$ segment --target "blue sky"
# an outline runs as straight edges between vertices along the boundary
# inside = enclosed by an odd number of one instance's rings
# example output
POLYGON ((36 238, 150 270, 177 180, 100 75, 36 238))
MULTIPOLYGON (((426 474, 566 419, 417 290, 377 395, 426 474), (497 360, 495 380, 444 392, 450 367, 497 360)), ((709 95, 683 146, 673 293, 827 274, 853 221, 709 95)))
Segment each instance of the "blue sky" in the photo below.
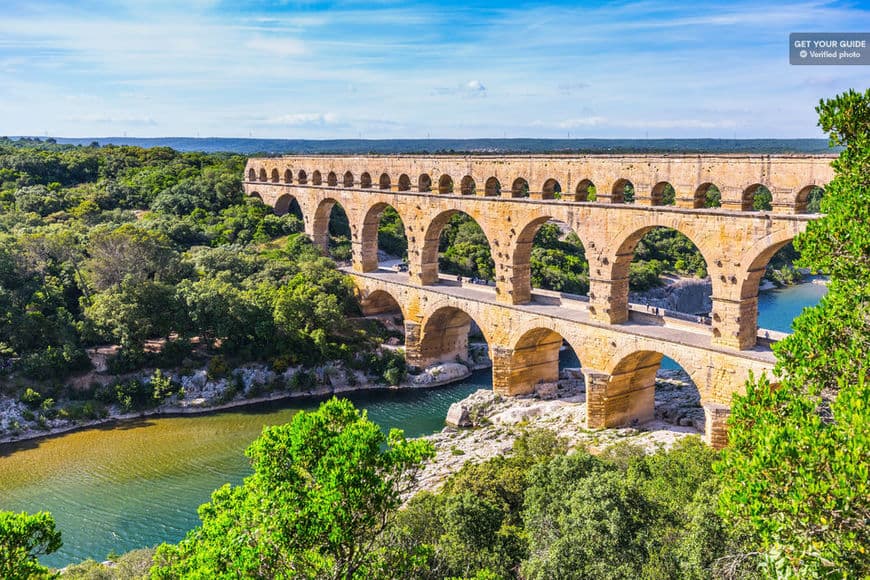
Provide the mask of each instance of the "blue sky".
POLYGON ((216 0, 89 1, 3 0, 0 6, 0 134, 74 136, 208 136, 285 138, 644 137, 821 137, 813 108, 819 100, 848 88, 865 89, 870 85, 870 67, 795 67, 788 64, 788 33, 795 31, 870 31, 870 4, 857 2, 681 2, 650 0, 627 2, 504 2, 387 0, 316 2, 224 2, 216 0))

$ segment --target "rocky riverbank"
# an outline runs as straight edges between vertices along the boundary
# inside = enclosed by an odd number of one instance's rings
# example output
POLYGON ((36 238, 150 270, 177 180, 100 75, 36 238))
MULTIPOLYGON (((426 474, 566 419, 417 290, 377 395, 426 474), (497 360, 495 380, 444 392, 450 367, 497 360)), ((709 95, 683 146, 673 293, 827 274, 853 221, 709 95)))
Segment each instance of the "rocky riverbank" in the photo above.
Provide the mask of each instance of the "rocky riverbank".
POLYGON ((655 419, 647 424, 628 428, 589 430, 585 428, 586 410, 585 387, 580 369, 563 369, 558 383, 540 385, 532 395, 509 398, 502 397, 489 390, 479 390, 452 406, 448 414, 449 421, 462 426, 447 426, 440 432, 427 437, 435 446, 436 455, 421 472, 416 490, 434 490, 468 461, 480 463, 498 455, 510 453, 515 440, 524 430, 540 428, 552 430, 567 439, 571 448, 583 448, 596 452, 619 442, 628 441, 650 451, 671 445, 679 438, 704 434, 704 413, 697 390, 683 371, 663 370, 657 377, 655 399, 655 419))

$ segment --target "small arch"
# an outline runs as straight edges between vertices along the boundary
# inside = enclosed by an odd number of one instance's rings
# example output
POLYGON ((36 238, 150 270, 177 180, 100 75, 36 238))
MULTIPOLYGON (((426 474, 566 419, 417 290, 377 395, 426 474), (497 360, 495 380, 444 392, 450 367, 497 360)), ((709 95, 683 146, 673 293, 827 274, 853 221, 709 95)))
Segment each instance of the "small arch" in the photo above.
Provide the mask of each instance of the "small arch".
POLYGON ((676 204, 676 193, 672 184, 666 181, 662 181, 654 186, 651 192, 651 198, 650 202, 652 206, 671 206, 676 204))
POLYGON ((363 172, 360 177, 360 187, 364 189, 370 189, 372 186, 372 180, 371 175, 367 172, 363 172))
POLYGON ((762 184, 756 183, 746 188, 742 194, 741 211, 768 211, 772 210, 772 203, 773 199, 772 194, 768 188, 762 184))
POLYGON ((275 201, 274 211, 276 215, 281 216, 285 215, 289 213, 296 215, 300 220, 304 218, 298 201, 295 197, 288 194, 283 194, 275 201))
POLYGON ((439 194, 452 194, 454 190, 454 184, 453 180, 451 176, 447 174, 442 174, 439 179, 438 188, 439 194))
POLYGON ((470 357, 469 346, 472 329, 476 328, 480 330, 483 340, 488 343, 485 328, 478 323, 466 312, 453 306, 442 306, 430 314, 422 323, 418 349, 406 349, 409 365, 416 367, 424 367, 439 362, 469 361, 470 357))
POLYGON ((614 183, 611 194, 611 203, 617 204, 628 203, 634 203, 634 193, 635 195, 634 185, 628 179, 622 178, 614 183))
POLYGON ((430 192, 432 183, 431 178, 428 174, 424 173, 418 177, 418 192, 430 192))
POLYGON ((249 194, 249 197, 253 198, 257 200, 261 203, 263 203, 263 201, 262 197, 258 192, 254 191, 249 194))
POLYGON ((307 174, 305 170, 300 170, 298 173, 298 183, 301 184, 307 184, 308 178, 307 179, 307 174))
POLYGON ((259 172, 259 181, 264 182, 268 181, 268 178, 267 173, 265 168, 261 168, 259 172))
POLYGON ((801 189, 796 196, 794 213, 803 213, 816 214, 821 212, 820 204, 821 200, 824 195, 824 189, 817 185, 810 185, 801 189))
POLYGON ((590 202, 595 201, 597 197, 595 185, 590 179, 584 179, 578 183, 576 187, 574 201, 581 202, 590 202))
POLYGON ((520 395, 532 393, 537 385, 543 383, 553 383, 559 381, 560 352, 565 342, 561 334, 551 329, 539 327, 524 332, 516 342, 510 352, 510 368, 509 385, 496 385, 494 379, 494 386, 500 389, 502 393, 510 395, 520 395))
POLYGON ((343 177, 343 187, 350 188, 354 186, 354 177, 351 171, 347 171, 343 177))
POLYGON ((529 197, 529 186, 528 181, 524 178, 520 177, 515 179, 512 185, 511 190, 511 198, 525 198, 529 197))
POLYGON ((278 183, 280 180, 279 172, 277 168, 273 168, 272 172, 271 173, 271 182, 276 183, 278 183))
POLYGON ((384 321, 388 320, 394 324, 396 323, 396 318, 404 320, 404 313, 398 300, 391 294, 384 290, 379 289, 360 297, 360 304, 363 315, 367 317, 376 317, 384 321))
POLYGON ((382 173, 379 179, 379 188, 383 190, 391 190, 391 181, 390 176, 386 173, 382 173))
POLYGON ((407 174, 401 174, 399 178, 398 185, 398 191, 411 191, 411 180, 407 174))
POLYGON ((285 170, 284 175, 284 183, 288 183, 286 184, 292 183, 293 179, 293 174, 292 170, 288 168, 288 169, 285 170))
POLYGON ((562 188, 560 183, 555 178, 551 178, 546 180, 542 187, 542 199, 561 199, 562 188))
POLYGON ((490 197, 497 196, 501 196, 501 184, 499 180, 495 177, 489 177, 485 183, 485 196, 490 197))
POLYGON ((711 183, 707 182, 700 185, 696 190, 694 194, 693 204, 693 208, 697 209, 704 208, 712 208, 721 207, 721 193, 718 187, 711 183))
POLYGON ((476 195, 476 185, 474 179, 469 175, 465 175, 461 181, 460 187, 461 195, 476 195))
POLYGON ((322 176, 320 171, 319 170, 315 170, 312 175, 312 184, 318 186, 322 185, 322 176))
POLYGON ((256 172, 254 168, 250 168, 248 171, 248 181, 255 181, 256 179, 256 172))
POLYGON ((327 185, 331 187, 336 187, 338 184, 337 176, 335 172, 331 171, 330 171, 327 176, 327 185))

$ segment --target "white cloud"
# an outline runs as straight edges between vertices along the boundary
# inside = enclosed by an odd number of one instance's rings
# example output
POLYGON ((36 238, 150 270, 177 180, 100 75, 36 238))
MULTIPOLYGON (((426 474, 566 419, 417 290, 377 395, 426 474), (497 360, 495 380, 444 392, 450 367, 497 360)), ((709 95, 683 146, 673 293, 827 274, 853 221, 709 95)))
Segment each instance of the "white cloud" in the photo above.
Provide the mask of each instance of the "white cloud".
POLYGON ((306 127, 332 125, 338 123, 338 116, 332 113, 293 113, 283 115, 266 120, 266 124, 296 127, 306 127))
POLYGON ((590 116, 588 117, 568 119, 557 124, 557 127, 564 129, 568 129, 582 127, 591 127, 603 125, 607 122, 607 118, 600 116, 590 116))
POLYGON ((291 38, 271 38, 259 36, 249 40, 246 44, 247 48, 258 52, 271 54, 283 57, 298 56, 305 54, 307 52, 305 44, 299 40, 291 38))

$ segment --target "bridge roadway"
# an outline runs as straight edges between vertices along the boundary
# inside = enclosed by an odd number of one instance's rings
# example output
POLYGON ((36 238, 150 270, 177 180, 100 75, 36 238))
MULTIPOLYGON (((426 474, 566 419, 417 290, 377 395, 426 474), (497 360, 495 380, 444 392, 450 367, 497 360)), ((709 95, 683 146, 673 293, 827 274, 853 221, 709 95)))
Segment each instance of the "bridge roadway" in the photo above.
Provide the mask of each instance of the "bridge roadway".
POLYGON ((421 287, 406 273, 383 267, 365 274, 344 268, 359 288, 364 314, 401 311, 406 327, 406 354, 409 364, 422 367, 441 361, 467 360, 467 337, 473 320, 488 343, 493 364, 493 388, 501 394, 513 395, 529 393, 538 382, 555 380, 558 375, 558 351, 564 339, 573 348, 581 362, 587 385, 587 426, 594 429, 650 420, 653 416, 655 374, 664 355, 675 359, 696 383, 707 418, 707 440, 718 447, 725 443, 724 425, 732 393, 741 391, 750 374, 770 373, 776 361, 767 341, 740 351, 714 344, 707 325, 671 317, 635 312, 628 321, 615 325, 599 322, 590 313, 586 302, 557 292, 535 291, 530 301, 517 306, 497 301, 495 287, 456 281, 455 277, 442 276, 436 284, 421 287))

